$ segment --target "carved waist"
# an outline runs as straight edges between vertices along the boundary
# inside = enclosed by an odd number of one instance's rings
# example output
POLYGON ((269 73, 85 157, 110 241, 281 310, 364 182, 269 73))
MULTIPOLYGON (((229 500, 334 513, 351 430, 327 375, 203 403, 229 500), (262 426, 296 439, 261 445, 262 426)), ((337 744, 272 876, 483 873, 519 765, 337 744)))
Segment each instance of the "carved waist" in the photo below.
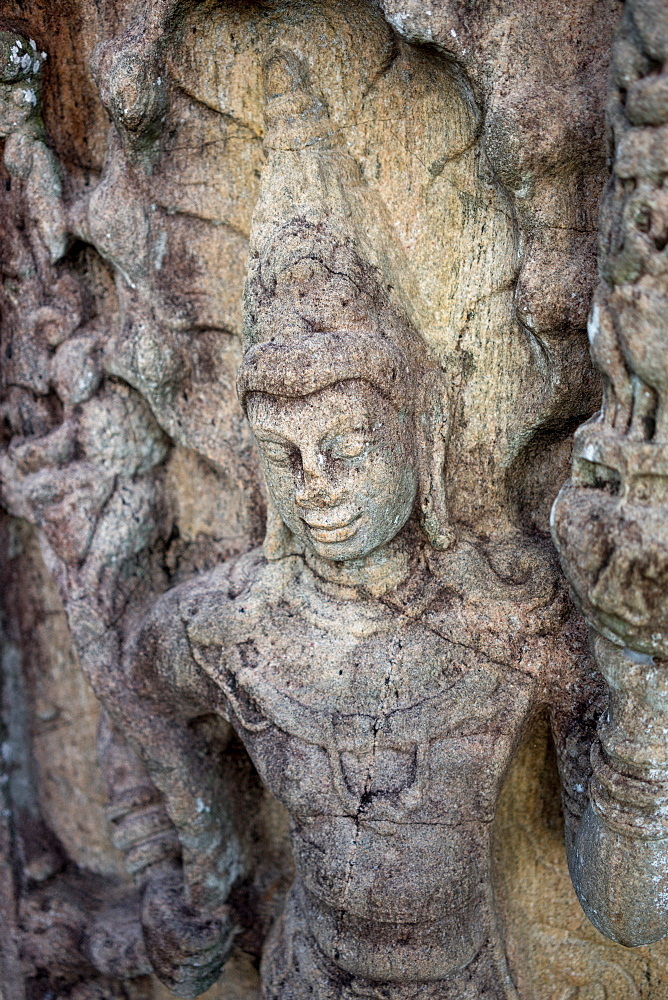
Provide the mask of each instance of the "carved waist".
MULTIPOLYGON (((496 932, 489 915, 486 898, 480 899, 471 909, 445 911, 438 919, 419 922, 396 922, 365 917, 330 906, 297 881, 292 891, 300 897, 300 910, 313 937, 325 956, 347 972, 373 980, 396 982, 442 980, 465 968, 476 958, 485 941, 496 932)), ((417 920, 420 915, 417 910, 412 915, 417 920)))

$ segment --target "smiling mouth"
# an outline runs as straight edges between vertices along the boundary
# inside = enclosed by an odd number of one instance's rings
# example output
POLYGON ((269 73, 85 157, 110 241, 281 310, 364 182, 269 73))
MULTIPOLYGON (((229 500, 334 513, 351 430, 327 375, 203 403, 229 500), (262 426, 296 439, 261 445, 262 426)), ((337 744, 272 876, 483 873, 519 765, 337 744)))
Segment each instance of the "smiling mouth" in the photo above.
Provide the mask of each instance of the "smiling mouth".
POLYGON ((346 541, 358 531, 361 512, 351 519, 341 524, 314 524, 303 519, 308 529, 311 536, 316 542, 328 544, 346 541))

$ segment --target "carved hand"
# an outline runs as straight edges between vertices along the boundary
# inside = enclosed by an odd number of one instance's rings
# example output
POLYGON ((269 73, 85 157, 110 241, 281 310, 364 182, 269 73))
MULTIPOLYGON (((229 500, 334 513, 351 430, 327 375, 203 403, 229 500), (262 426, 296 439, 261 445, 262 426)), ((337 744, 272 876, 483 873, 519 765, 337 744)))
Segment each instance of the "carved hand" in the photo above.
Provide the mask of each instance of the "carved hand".
POLYGON ((216 981, 229 954, 235 932, 226 907, 221 907, 214 913, 208 908, 206 915, 196 910, 187 900, 182 871, 177 864, 167 863, 154 867, 149 873, 143 897, 142 922, 146 947, 149 959, 159 979, 177 996, 191 998, 199 996, 216 981))

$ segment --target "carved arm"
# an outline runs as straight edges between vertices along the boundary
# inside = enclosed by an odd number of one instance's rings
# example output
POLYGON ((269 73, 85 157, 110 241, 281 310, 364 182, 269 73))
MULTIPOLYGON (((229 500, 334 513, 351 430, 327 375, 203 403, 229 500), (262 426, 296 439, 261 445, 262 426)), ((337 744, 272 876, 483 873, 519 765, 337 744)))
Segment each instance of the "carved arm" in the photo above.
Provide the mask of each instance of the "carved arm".
POLYGON ((109 736, 102 742, 106 766, 125 769, 129 776, 126 788, 116 779, 110 817, 116 826, 117 842, 127 852, 128 864, 143 891, 142 923, 148 955, 159 978, 178 996, 196 997, 215 981, 229 953, 234 933, 226 903, 231 888, 245 873, 245 856, 236 834, 232 813, 221 785, 218 756, 210 728, 223 729, 221 743, 226 735, 220 695, 195 662, 180 614, 180 600, 192 584, 164 594, 148 614, 126 654, 122 679, 114 685, 115 694, 104 702, 116 725, 141 759, 151 781, 141 782, 141 769, 109 736), (161 792, 163 801, 156 801, 153 786, 161 792))

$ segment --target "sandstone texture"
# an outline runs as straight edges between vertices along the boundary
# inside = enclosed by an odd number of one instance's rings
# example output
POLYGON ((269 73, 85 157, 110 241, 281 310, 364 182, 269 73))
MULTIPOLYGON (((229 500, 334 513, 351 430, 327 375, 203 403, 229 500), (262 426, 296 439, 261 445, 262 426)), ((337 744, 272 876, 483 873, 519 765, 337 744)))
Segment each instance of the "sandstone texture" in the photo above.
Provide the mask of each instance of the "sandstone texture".
POLYGON ((1 1000, 163 1000, 172 994, 222 1000, 502 1000, 660 1000, 667 995, 668 745, 665 738, 668 551, 667 477, 668 13, 662 0, 481 1, 418 0, 51 1, 5 2, 0 11, 0 416, 2 647, 0 813, 1 1000))

